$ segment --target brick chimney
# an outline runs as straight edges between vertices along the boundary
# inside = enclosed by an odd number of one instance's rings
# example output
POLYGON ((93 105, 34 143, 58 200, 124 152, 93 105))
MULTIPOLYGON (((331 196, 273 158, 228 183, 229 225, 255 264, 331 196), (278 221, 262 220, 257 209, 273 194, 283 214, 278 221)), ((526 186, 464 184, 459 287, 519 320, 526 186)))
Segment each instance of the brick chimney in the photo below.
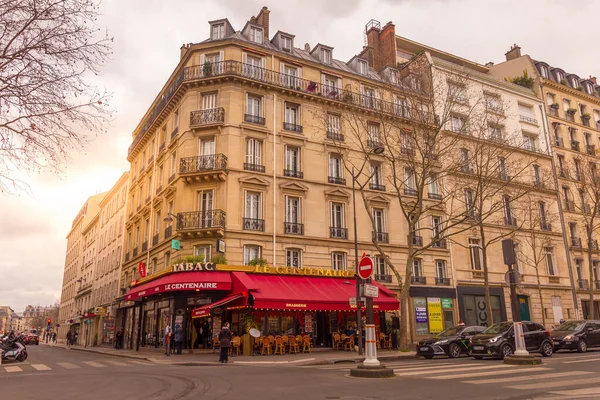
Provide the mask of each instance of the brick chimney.
POLYGON ((270 10, 265 6, 264 5, 259 13, 256 18, 256 23, 262 26, 263 27, 264 37, 265 41, 269 41, 269 18, 270 10))
POLYGON ((189 44, 183 44, 180 49, 180 59, 182 59, 187 52, 190 47, 191 47, 192 43, 187 43, 189 44))
POLYGON ((508 61, 521 57, 521 48, 516 44, 515 43, 507 53, 505 53, 506 59, 506 61, 508 61))
POLYGON ((390 66, 396 66, 396 60, 395 31, 395 26, 390 20, 381 30, 376 26, 371 26, 366 33, 368 46, 366 49, 363 49, 363 53, 369 61, 369 64, 378 72, 384 68, 390 66))

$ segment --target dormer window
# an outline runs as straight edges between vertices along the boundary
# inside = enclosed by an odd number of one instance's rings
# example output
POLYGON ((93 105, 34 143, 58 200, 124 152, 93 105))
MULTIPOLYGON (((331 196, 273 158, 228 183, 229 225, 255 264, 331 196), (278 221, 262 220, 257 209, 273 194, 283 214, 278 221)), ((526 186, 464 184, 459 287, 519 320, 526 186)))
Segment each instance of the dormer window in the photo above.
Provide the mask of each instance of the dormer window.
POLYGON ((558 82, 562 82, 564 79, 564 75, 561 71, 557 71, 556 74, 557 80, 558 82))
POLYGON ((579 87, 579 82, 577 78, 573 77, 572 76, 571 81, 572 87, 575 88, 579 87))
POLYGON ((212 40, 216 40, 224 38, 225 34, 225 26, 224 22, 219 24, 214 24, 212 27, 212 40))
POLYGON ((540 67, 540 72, 543 78, 548 78, 548 68, 546 66, 542 65, 540 67))
POLYGON ((586 83, 585 88, 586 86, 586 92, 591 95, 593 94, 593 86, 590 82, 586 83))
POLYGON ((283 36, 281 37, 282 45, 282 49, 285 51, 291 52, 292 48, 292 39, 289 37, 283 36))
POLYGON ((367 62, 362 60, 358 60, 358 72, 363 75, 367 75, 367 62))
POLYGON ((250 28, 250 40, 253 42, 261 44, 263 43, 263 31, 261 28, 251 27, 250 28))
POLYGON ((331 50, 327 49, 321 49, 321 58, 322 62, 327 64, 331 64, 332 59, 331 50))

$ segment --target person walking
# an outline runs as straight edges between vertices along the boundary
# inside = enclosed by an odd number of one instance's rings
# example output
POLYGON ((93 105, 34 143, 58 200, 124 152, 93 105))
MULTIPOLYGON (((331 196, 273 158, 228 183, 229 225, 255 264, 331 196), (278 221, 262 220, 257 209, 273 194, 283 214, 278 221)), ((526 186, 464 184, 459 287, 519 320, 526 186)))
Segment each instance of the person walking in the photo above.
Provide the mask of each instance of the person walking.
POLYGON ((72 334, 71 330, 69 330, 66 335, 67 346, 70 348, 72 343, 72 334))
POLYGON ((56 344, 57 334, 58 333, 54 332, 52 334, 52 342, 54 346, 56 344))
POLYGON ((165 346, 165 353, 168 357, 170 354, 171 336, 172 332, 171 327, 169 322, 165 328, 164 340, 165 346))
POLYGON ((227 321, 223 326, 218 336, 220 343, 220 363, 227 363, 228 359, 230 343, 232 338, 232 334, 229 328, 229 324, 227 321))
POLYGON ((210 326, 208 322, 206 321, 205 320, 202 324, 202 339, 203 349, 207 349, 210 348, 211 341, 210 326))
POLYGON ((182 354, 183 342, 183 330, 181 326, 182 325, 176 324, 175 327, 174 334, 174 338, 177 356, 182 354))
POLYGON ((116 334, 115 339, 115 349, 120 349, 121 347, 121 342, 123 334, 122 329, 119 329, 116 334))

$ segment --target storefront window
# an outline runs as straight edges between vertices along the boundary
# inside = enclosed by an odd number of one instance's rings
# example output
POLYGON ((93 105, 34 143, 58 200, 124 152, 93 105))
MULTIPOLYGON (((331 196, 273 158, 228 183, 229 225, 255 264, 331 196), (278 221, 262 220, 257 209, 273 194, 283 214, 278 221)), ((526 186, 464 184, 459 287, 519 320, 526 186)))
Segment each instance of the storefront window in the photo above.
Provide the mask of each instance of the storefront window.
POLYGON ((415 313, 415 317, 416 335, 425 335, 429 334, 429 328, 427 310, 427 303, 425 297, 417 297, 413 299, 414 303, 415 313))
MULTIPOLYGON (((463 297, 465 309, 465 323, 468 325, 487 326, 491 326, 491 319, 488 313, 486 304, 485 296, 465 295, 463 297)), ((500 296, 491 296, 491 306, 493 317, 493 321, 497 322, 501 321, 500 304, 500 296)))

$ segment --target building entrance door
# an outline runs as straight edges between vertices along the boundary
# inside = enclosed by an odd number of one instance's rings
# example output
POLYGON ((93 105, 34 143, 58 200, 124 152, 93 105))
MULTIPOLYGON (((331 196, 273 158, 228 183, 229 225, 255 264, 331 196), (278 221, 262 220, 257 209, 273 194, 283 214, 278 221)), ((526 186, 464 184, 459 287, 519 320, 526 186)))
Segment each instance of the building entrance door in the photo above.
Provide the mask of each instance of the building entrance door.
POLYGON ((530 315, 528 298, 529 297, 520 295, 516 297, 519 305, 520 316, 522 321, 530 321, 531 319, 530 315))

